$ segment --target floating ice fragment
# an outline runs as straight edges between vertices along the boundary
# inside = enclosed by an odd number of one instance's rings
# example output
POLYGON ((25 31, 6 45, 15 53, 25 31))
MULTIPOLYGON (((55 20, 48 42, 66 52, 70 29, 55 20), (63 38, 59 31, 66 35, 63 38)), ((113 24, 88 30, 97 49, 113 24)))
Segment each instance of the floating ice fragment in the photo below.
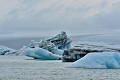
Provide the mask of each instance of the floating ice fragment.
POLYGON ((111 69, 120 68, 120 53, 118 52, 96 52, 94 53, 90 53, 85 56, 82 58, 71 64, 70 67, 79 68, 104 68, 111 69))

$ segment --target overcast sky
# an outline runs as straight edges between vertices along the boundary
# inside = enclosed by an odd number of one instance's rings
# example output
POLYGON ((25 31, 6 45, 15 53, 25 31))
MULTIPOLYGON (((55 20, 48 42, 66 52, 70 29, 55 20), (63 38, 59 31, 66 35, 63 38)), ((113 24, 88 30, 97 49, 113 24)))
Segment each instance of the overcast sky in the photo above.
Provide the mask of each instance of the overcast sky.
POLYGON ((87 31, 100 30, 107 29, 111 29, 109 30, 116 29, 120 29, 120 0, 0 0, 0 31, 6 31, 10 32, 19 31, 37 31, 39 32, 44 31, 42 32, 47 31, 49 34, 49 31, 67 31, 75 32, 87 31))

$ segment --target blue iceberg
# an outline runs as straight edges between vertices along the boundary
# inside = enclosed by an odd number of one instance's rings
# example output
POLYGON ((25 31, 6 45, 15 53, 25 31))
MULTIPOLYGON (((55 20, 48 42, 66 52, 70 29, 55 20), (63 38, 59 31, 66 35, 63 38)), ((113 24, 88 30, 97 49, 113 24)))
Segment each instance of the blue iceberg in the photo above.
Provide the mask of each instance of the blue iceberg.
POLYGON ((113 69, 120 68, 120 53, 118 52, 97 52, 93 53, 90 53, 85 56, 82 58, 71 64, 70 67, 79 68, 98 68, 113 69))
POLYGON ((64 49, 69 49, 70 48, 71 40, 67 37, 66 33, 62 31, 61 33, 54 37, 50 39, 44 40, 39 41, 41 42, 35 42, 33 39, 32 41, 27 47, 25 51, 25 55, 30 57, 34 57, 32 58, 36 59, 51 60, 57 60, 62 58, 62 55, 64 51, 64 49))
POLYGON ((26 56, 33 57, 35 59, 49 60, 57 60, 61 59, 62 56, 61 55, 57 55, 50 52, 44 49, 40 48, 27 48, 27 49, 25 53, 26 56))

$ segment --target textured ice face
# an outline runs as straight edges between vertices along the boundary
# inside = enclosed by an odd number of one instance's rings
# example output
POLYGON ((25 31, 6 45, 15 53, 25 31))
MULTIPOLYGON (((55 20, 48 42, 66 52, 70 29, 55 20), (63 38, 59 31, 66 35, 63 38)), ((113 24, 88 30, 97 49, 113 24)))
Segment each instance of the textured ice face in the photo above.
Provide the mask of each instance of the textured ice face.
POLYGON ((54 54, 44 49, 40 48, 27 48, 26 53, 25 52, 26 56, 33 57, 35 59, 49 60, 60 60, 62 56, 60 55, 54 54))
POLYGON ((66 32, 64 32, 62 31, 61 33, 52 38, 47 40, 48 41, 49 41, 55 44, 56 47, 58 47, 58 49, 66 49, 70 48, 70 44, 72 41, 67 37, 66 32))
POLYGON ((67 37, 66 32, 64 32, 62 31, 61 33, 50 39, 44 40, 39 41, 41 42, 36 42, 33 40, 32 39, 31 43, 27 46, 31 48, 39 47, 49 51, 53 53, 54 53, 55 50, 53 49, 57 49, 56 48, 64 50, 65 49, 69 49, 70 48, 71 40, 67 37))
POLYGON ((99 53, 95 52, 97 53, 90 53, 88 54, 84 57, 71 64, 70 67, 81 68, 105 68, 109 69, 120 68, 120 53, 118 52, 100 52, 102 53, 98 52, 99 53))

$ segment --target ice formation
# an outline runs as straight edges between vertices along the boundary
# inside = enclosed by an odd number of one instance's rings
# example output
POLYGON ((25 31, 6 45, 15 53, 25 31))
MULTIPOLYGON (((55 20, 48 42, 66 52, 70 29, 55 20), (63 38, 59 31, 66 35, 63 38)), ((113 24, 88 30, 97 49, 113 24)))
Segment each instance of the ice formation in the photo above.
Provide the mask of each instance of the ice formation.
POLYGON ((42 48, 28 48, 26 51, 26 53, 30 53, 25 55, 31 57, 33 57, 35 59, 49 60, 57 60, 61 59, 62 56, 60 55, 54 54, 42 48))
POLYGON ((96 52, 120 52, 120 50, 116 48, 111 48, 103 46, 92 45, 86 44, 78 44, 78 45, 66 50, 64 50, 64 52, 62 56, 62 61, 65 62, 73 62, 85 56, 86 54, 96 52))
POLYGON ((7 46, 0 45, 0 55, 16 55, 16 50, 11 48, 5 47, 7 46))
POLYGON ((35 58, 36 59, 42 59, 51 60, 56 59, 54 60, 59 59, 61 59, 61 57, 64 51, 64 49, 69 49, 70 48, 71 40, 67 37, 66 33, 62 31, 61 33, 54 37, 50 39, 44 40, 39 41, 41 42, 35 42, 33 39, 32 41, 28 46, 26 49, 25 55, 31 57, 35 58))
POLYGON ((66 32, 64 32, 62 31, 61 33, 56 36, 52 38, 47 40, 48 41, 49 41, 55 44, 55 46, 59 49, 69 49, 70 47, 71 40, 67 37, 66 32))
POLYGON ((111 69, 120 68, 120 53, 118 52, 96 52, 94 53, 90 53, 85 56, 82 58, 71 64, 70 67, 79 68, 104 68, 111 69))
POLYGON ((41 42, 36 42, 33 40, 32 39, 31 43, 27 46, 31 48, 39 47, 47 50, 53 53, 55 52, 51 51, 55 48, 64 50, 65 49, 69 49, 71 46, 70 47, 71 41, 67 36, 65 31, 64 33, 63 30, 61 33, 54 37, 50 39, 44 40, 39 41, 41 42))

